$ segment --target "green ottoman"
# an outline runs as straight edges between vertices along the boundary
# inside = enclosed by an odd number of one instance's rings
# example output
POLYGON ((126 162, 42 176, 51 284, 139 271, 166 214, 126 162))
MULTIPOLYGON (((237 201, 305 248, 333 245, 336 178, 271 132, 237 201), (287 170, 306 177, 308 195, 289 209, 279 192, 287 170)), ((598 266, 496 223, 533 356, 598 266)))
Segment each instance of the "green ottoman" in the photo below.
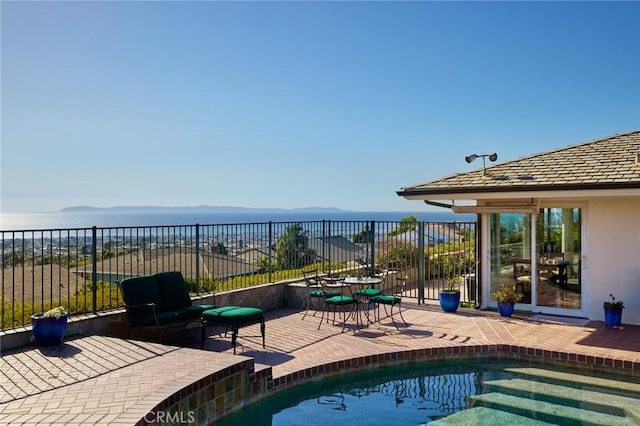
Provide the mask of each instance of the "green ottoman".
POLYGON ((238 331, 240 327, 260 323, 263 347, 265 347, 265 327, 264 314, 262 310, 258 308, 249 307, 227 306, 205 310, 201 316, 201 347, 203 347, 206 336, 205 329, 206 325, 212 325, 223 326, 231 329, 232 335, 232 344, 235 355, 238 331))

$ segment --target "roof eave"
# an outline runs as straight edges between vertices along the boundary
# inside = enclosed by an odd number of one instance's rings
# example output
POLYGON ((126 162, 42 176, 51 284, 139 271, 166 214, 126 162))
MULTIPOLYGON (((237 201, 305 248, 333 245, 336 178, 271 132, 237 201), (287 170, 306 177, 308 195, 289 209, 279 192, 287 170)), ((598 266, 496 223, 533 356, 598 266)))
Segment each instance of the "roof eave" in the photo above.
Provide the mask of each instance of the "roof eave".
POLYGON ((396 192, 398 196, 411 200, 438 199, 485 199, 509 196, 521 198, 527 198, 534 197, 538 198, 564 196, 575 198, 593 196, 640 196, 640 183, 636 182, 628 183, 556 185, 520 186, 498 187, 476 187, 454 188, 433 188, 405 189, 396 192))

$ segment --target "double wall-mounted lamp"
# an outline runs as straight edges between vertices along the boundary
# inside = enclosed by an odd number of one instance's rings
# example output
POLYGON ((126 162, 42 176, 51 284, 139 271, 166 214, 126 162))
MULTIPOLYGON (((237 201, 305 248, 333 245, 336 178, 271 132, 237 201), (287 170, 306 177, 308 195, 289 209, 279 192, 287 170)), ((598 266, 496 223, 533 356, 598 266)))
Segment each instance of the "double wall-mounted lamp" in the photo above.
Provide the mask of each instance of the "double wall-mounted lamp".
POLYGON ((486 169, 485 158, 488 157, 490 161, 494 162, 497 160, 497 156, 496 152, 491 154, 472 154, 465 157, 465 162, 470 163, 472 162, 476 159, 481 157, 483 161, 483 177, 486 173, 486 169))

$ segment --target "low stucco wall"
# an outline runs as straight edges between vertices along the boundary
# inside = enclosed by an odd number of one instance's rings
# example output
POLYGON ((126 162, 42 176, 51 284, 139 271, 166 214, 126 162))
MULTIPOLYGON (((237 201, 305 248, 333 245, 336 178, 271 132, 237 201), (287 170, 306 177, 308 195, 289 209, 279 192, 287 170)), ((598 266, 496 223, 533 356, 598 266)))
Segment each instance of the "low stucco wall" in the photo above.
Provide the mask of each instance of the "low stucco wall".
MULTIPOLYGON (((303 292, 299 292, 299 284, 289 282, 271 283, 218 293, 214 295, 207 295, 193 298, 195 304, 212 303, 219 305, 234 305, 258 307, 266 311, 288 306, 301 307, 306 306, 306 287, 301 283, 303 292), (293 295, 290 290, 290 284, 294 287, 293 295)), ((127 318, 125 309, 120 309, 109 311, 92 314, 75 315, 70 317, 67 330, 67 335, 102 335, 114 337, 127 338, 127 318)), ((33 344, 32 330, 29 326, 4 331, 0 333, 0 350, 5 350, 33 344)), ((135 338, 152 338, 156 336, 156 331, 151 329, 135 330, 135 338)))
POLYGON ((243 289, 239 289, 216 293, 214 302, 213 297, 209 299, 208 303, 214 303, 219 306, 230 305, 249 306, 258 307, 264 310, 271 310, 287 306, 286 291, 288 282, 273 283, 258 285, 243 289))

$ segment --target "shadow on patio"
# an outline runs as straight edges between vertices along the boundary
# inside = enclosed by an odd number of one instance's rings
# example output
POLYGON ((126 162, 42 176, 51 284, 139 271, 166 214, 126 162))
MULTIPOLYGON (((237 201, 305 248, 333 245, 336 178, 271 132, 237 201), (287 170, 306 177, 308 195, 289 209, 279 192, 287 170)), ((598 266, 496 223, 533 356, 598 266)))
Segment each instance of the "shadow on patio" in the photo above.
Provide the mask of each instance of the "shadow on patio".
POLYGON ((287 308, 266 312, 266 348, 263 348, 258 325, 241 328, 238 339, 238 355, 233 355, 230 339, 222 334, 210 335, 203 350, 199 349, 199 328, 194 328, 182 334, 182 347, 156 343, 97 336, 72 337, 60 348, 41 350, 28 346, 3 353, 0 362, 0 423, 9 424, 20 418, 27 418, 37 422, 40 417, 63 423, 69 421, 91 424, 124 421, 135 423, 164 399, 174 395, 215 372, 239 366, 276 383, 294 383, 298 378, 331 372, 342 366, 357 368, 372 360, 428 360, 432 355, 443 359, 457 354, 508 353, 544 358, 546 362, 558 363, 562 362, 589 363, 614 370, 624 370, 638 378, 640 373, 640 326, 626 326, 624 330, 608 330, 601 321, 578 325, 530 321, 530 314, 517 314, 511 318, 500 317, 496 312, 461 309, 455 314, 442 312, 436 304, 417 305, 408 301, 404 306, 404 316, 410 326, 397 330, 387 317, 362 329, 342 331, 341 324, 323 324, 318 331, 319 316, 302 319, 303 311, 287 308))

